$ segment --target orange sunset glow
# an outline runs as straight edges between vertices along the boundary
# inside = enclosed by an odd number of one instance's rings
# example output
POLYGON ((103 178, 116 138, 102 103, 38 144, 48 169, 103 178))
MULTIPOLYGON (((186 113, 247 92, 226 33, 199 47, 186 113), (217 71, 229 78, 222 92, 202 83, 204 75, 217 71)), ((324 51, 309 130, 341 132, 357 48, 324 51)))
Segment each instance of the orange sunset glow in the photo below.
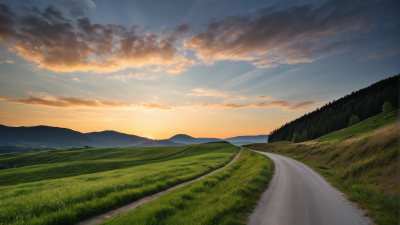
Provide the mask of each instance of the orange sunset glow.
POLYGON ((368 5, 352 5, 348 10, 338 4, 337 10, 328 10, 329 2, 322 2, 315 5, 306 1, 299 2, 290 7, 276 5, 272 2, 264 5, 257 1, 246 3, 231 3, 220 1, 188 2, 181 5, 152 5, 148 3, 119 2, 115 4, 105 1, 83 1, 56 4, 49 1, 39 1, 32 5, 4 2, 1 13, 5 19, 1 22, 0 41, 1 54, 0 123, 7 126, 36 126, 41 125, 67 128, 81 132, 111 130, 156 139, 165 139, 177 134, 186 134, 195 137, 227 138, 232 136, 269 134, 273 130, 289 121, 299 117, 359 88, 394 74, 397 69, 389 65, 399 52, 392 47, 395 41, 388 36, 395 26, 389 14, 374 17, 368 5), (229 6, 230 11, 222 11, 229 6), (296 16, 290 16, 295 10, 296 16))

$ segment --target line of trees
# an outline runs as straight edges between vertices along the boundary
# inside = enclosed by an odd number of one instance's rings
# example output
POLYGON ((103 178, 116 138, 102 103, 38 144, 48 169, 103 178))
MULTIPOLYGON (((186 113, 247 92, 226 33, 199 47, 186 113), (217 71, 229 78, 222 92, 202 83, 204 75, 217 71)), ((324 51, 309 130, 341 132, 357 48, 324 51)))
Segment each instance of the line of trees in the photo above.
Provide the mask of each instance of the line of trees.
POLYGON ((271 132, 268 138, 268 142, 285 141, 289 141, 300 142, 314 139, 334 131, 342 129, 348 126, 376 115, 382 112, 384 103, 388 102, 391 107, 398 107, 399 102, 398 95, 399 74, 395 76, 385 79, 373 84, 368 87, 352 93, 332 102, 327 103, 326 105, 295 120, 285 124, 271 132))

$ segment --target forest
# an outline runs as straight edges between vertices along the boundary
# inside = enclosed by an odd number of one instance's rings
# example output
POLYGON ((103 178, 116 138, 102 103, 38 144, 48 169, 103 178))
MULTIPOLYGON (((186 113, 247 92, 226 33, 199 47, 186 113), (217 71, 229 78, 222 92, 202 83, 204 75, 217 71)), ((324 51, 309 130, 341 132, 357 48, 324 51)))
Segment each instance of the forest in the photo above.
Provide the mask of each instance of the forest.
POLYGON ((306 114, 295 120, 285 124, 271 132, 268 138, 268 142, 287 141, 294 141, 295 143, 314 139, 334 131, 342 129, 376 115, 382 112, 384 103, 386 108, 390 109, 390 107, 397 108, 399 100, 398 95, 399 73, 398 75, 387 78, 343 97, 328 103, 312 112, 306 114))

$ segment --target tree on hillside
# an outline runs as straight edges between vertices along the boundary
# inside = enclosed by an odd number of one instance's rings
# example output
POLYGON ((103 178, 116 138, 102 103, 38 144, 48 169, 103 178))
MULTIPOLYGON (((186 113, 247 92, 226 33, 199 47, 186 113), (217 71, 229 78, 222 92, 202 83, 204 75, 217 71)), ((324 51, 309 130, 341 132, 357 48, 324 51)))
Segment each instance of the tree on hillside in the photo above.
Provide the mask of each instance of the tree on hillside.
POLYGON ((357 115, 353 115, 350 119, 348 126, 350 127, 351 126, 359 122, 360 120, 357 115))
POLYGON ((300 141, 303 142, 308 140, 307 137, 307 132, 304 128, 301 135, 300 141))
POLYGON ((392 104, 389 102, 385 102, 382 107, 382 111, 385 112, 392 110, 393 108, 392 104))
POLYGON ((295 143, 299 143, 300 141, 300 136, 296 133, 294 133, 293 136, 293 142, 295 143))

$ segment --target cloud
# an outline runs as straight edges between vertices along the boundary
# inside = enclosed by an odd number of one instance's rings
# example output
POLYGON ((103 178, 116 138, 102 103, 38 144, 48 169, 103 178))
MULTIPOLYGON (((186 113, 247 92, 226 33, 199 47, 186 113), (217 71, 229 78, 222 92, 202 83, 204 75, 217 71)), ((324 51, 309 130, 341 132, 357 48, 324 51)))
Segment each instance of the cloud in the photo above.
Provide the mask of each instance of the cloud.
POLYGON ((206 64, 211 65, 217 60, 248 61, 257 67, 262 68, 274 67, 283 64, 293 64, 310 62, 347 49, 350 41, 359 36, 363 27, 371 18, 363 15, 364 2, 358 1, 333 0, 315 4, 291 5, 284 7, 279 5, 258 9, 254 12, 245 15, 229 16, 222 20, 205 24, 204 31, 190 37, 184 44, 184 48, 195 51, 196 56, 206 64))
POLYGON ((4 96, 0 95, 0 101, 3 100, 8 100, 8 98, 4 96))
MULTIPOLYGON (((16 50, 17 54, 29 61, 36 63, 39 68, 43 68, 57 72, 92 71, 99 73, 115 72, 127 68, 137 68, 154 66, 165 69, 169 73, 177 73, 185 71, 183 67, 194 65, 194 60, 190 60, 181 55, 176 55, 177 49, 168 38, 164 38, 155 33, 140 33, 137 26, 126 27, 121 25, 109 24, 105 25, 97 24, 92 24, 89 18, 76 19, 72 21, 66 18, 56 7, 49 5, 43 12, 36 8, 24 8, 26 15, 20 16, 6 5, 0 3, 0 42, 16 50)), ((78 10, 78 6, 70 1, 65 1, 63 7, 69 7, 73 15, 79 16, 83 14, 78 10)))
POLYGON ((262 99, 267 99, 271 98, 265 95, 263 95, 259 97, 256 99, 264 100, 262 99))
POLYGON ((219 92, 215 90, 208 89, 196 88, 197 89, 193 89, 191 93, 187 94, 189 95, 196 96, 207 96, 220 97, 227 98, 231 100, 237 98, 242 99, 240 100, 244 100, 247 98, 243 95, 231 95, 221 92, 219 92))
POLYGON ((68 1, 60 1, 59 4, 63 7, 70 11, 70 15, 74 17, 84 16, 84 12, 83 8, 86 8, 86 5, 81 2, 78 2, 70 0, 68 1))
POLYGON ((195 61, 194 60, 190 60, 183 57, 182 56, 179 63, 178 63, 170 69, 166 71, 171 74, 176 74, 187 71, 187 70, 188 69, 183 67, 191 66, 195 65, 195 61))
POLYGON ((83 108, 81 107, 90 108, 94 108, 113 109, 117 108, 121 109, 144 110, 172 110, 172 107, 167 106, 154 103, 142 103, 130 104, 121 102, 109 101, 102 101, 91 99, 83 99, 72 97, 59 97, 51 96, 37 97, 29 96, 25 98, 19 98, 9 99, 8 103, 10 103, 39 106, 47 107, 62 108, 83 108))
POLYGON ((367 55, 358 59, 358 61, 376 61, 380 59, 380 58, 389 57, 395 56, 395 55, 399 54, 399 50, 394 48, 388 48, 381 50, 367 55))
POLYGON ((123 81, 126 82, 124 81, 132 79, 143 80, 154 80, 157 78, 154 76, 149 76, 148 74, 144 73, 139 73, 132 75, 133 74, 125 75, 120 75, 108 76, 107 79, 123 81))
POLYGON ((79 78, 73 78, 71 79, 77 82, 84 82, 80 80, 79 79, 79 78))
POLYGON ((296 104, 292 104, 286 101, 267 101, 269 102, 249 103, 244 104, 222 103, 213 103, 211 102, 203 104, 199 104, 199 103, 194 105, 195 108, 206 108, 210 109, 210 108, 231 109, 252 108, 280 108, 285 109, 290 111, 297 110, 304 110, 310 108, 308 107, 315 104, 319 102, 311 101, 309 101, 296 104))
POLYGON ((8 60, 5 61, 10 64, 14 63, 14 61, 8 60))
POLYGON ((189 24, 180 24, 182 25, 178 25, 175 31, 178 33, 183 33, 188 31, 189 29, 189 24))
MULTIPOLYGON (((178 106, 174 107, 155 103, 141 102, 132 104, 128 103, 112 101, 101 101, 93 99, 84 99, 73 97, 63 97, 53 96, 43 92, 39 93, 27 93, 31 94, 25 98, 10 98, 0 95, 0 100, 5 100, 9 103, 47 107, 60 108, 68 109, 69 108, 86 108, 109 109, 146 110, 144 111, 165 110, 172 110, 176 108, 189 109, 231 109, 254 108, 281 108, 287 110, 304 110, 315 104, 320 103, 315 101, 308 101, 295 104, 284 101, 270 101, 251 103, 236 104, 234 103, 214 103, 210 102, 206 103, 191 103, 187 106, 178 106)), ((220 92, 210 92, 206 91, 205 94, 199 96, 216 96, 227 97, 220 92)), ((39 111, 31 111, 37 113, 39 111)))
POLYGON ((92 1, 90 0, 86 0, 87 4, 92 8, 97 8, 96 4, 92 1))

